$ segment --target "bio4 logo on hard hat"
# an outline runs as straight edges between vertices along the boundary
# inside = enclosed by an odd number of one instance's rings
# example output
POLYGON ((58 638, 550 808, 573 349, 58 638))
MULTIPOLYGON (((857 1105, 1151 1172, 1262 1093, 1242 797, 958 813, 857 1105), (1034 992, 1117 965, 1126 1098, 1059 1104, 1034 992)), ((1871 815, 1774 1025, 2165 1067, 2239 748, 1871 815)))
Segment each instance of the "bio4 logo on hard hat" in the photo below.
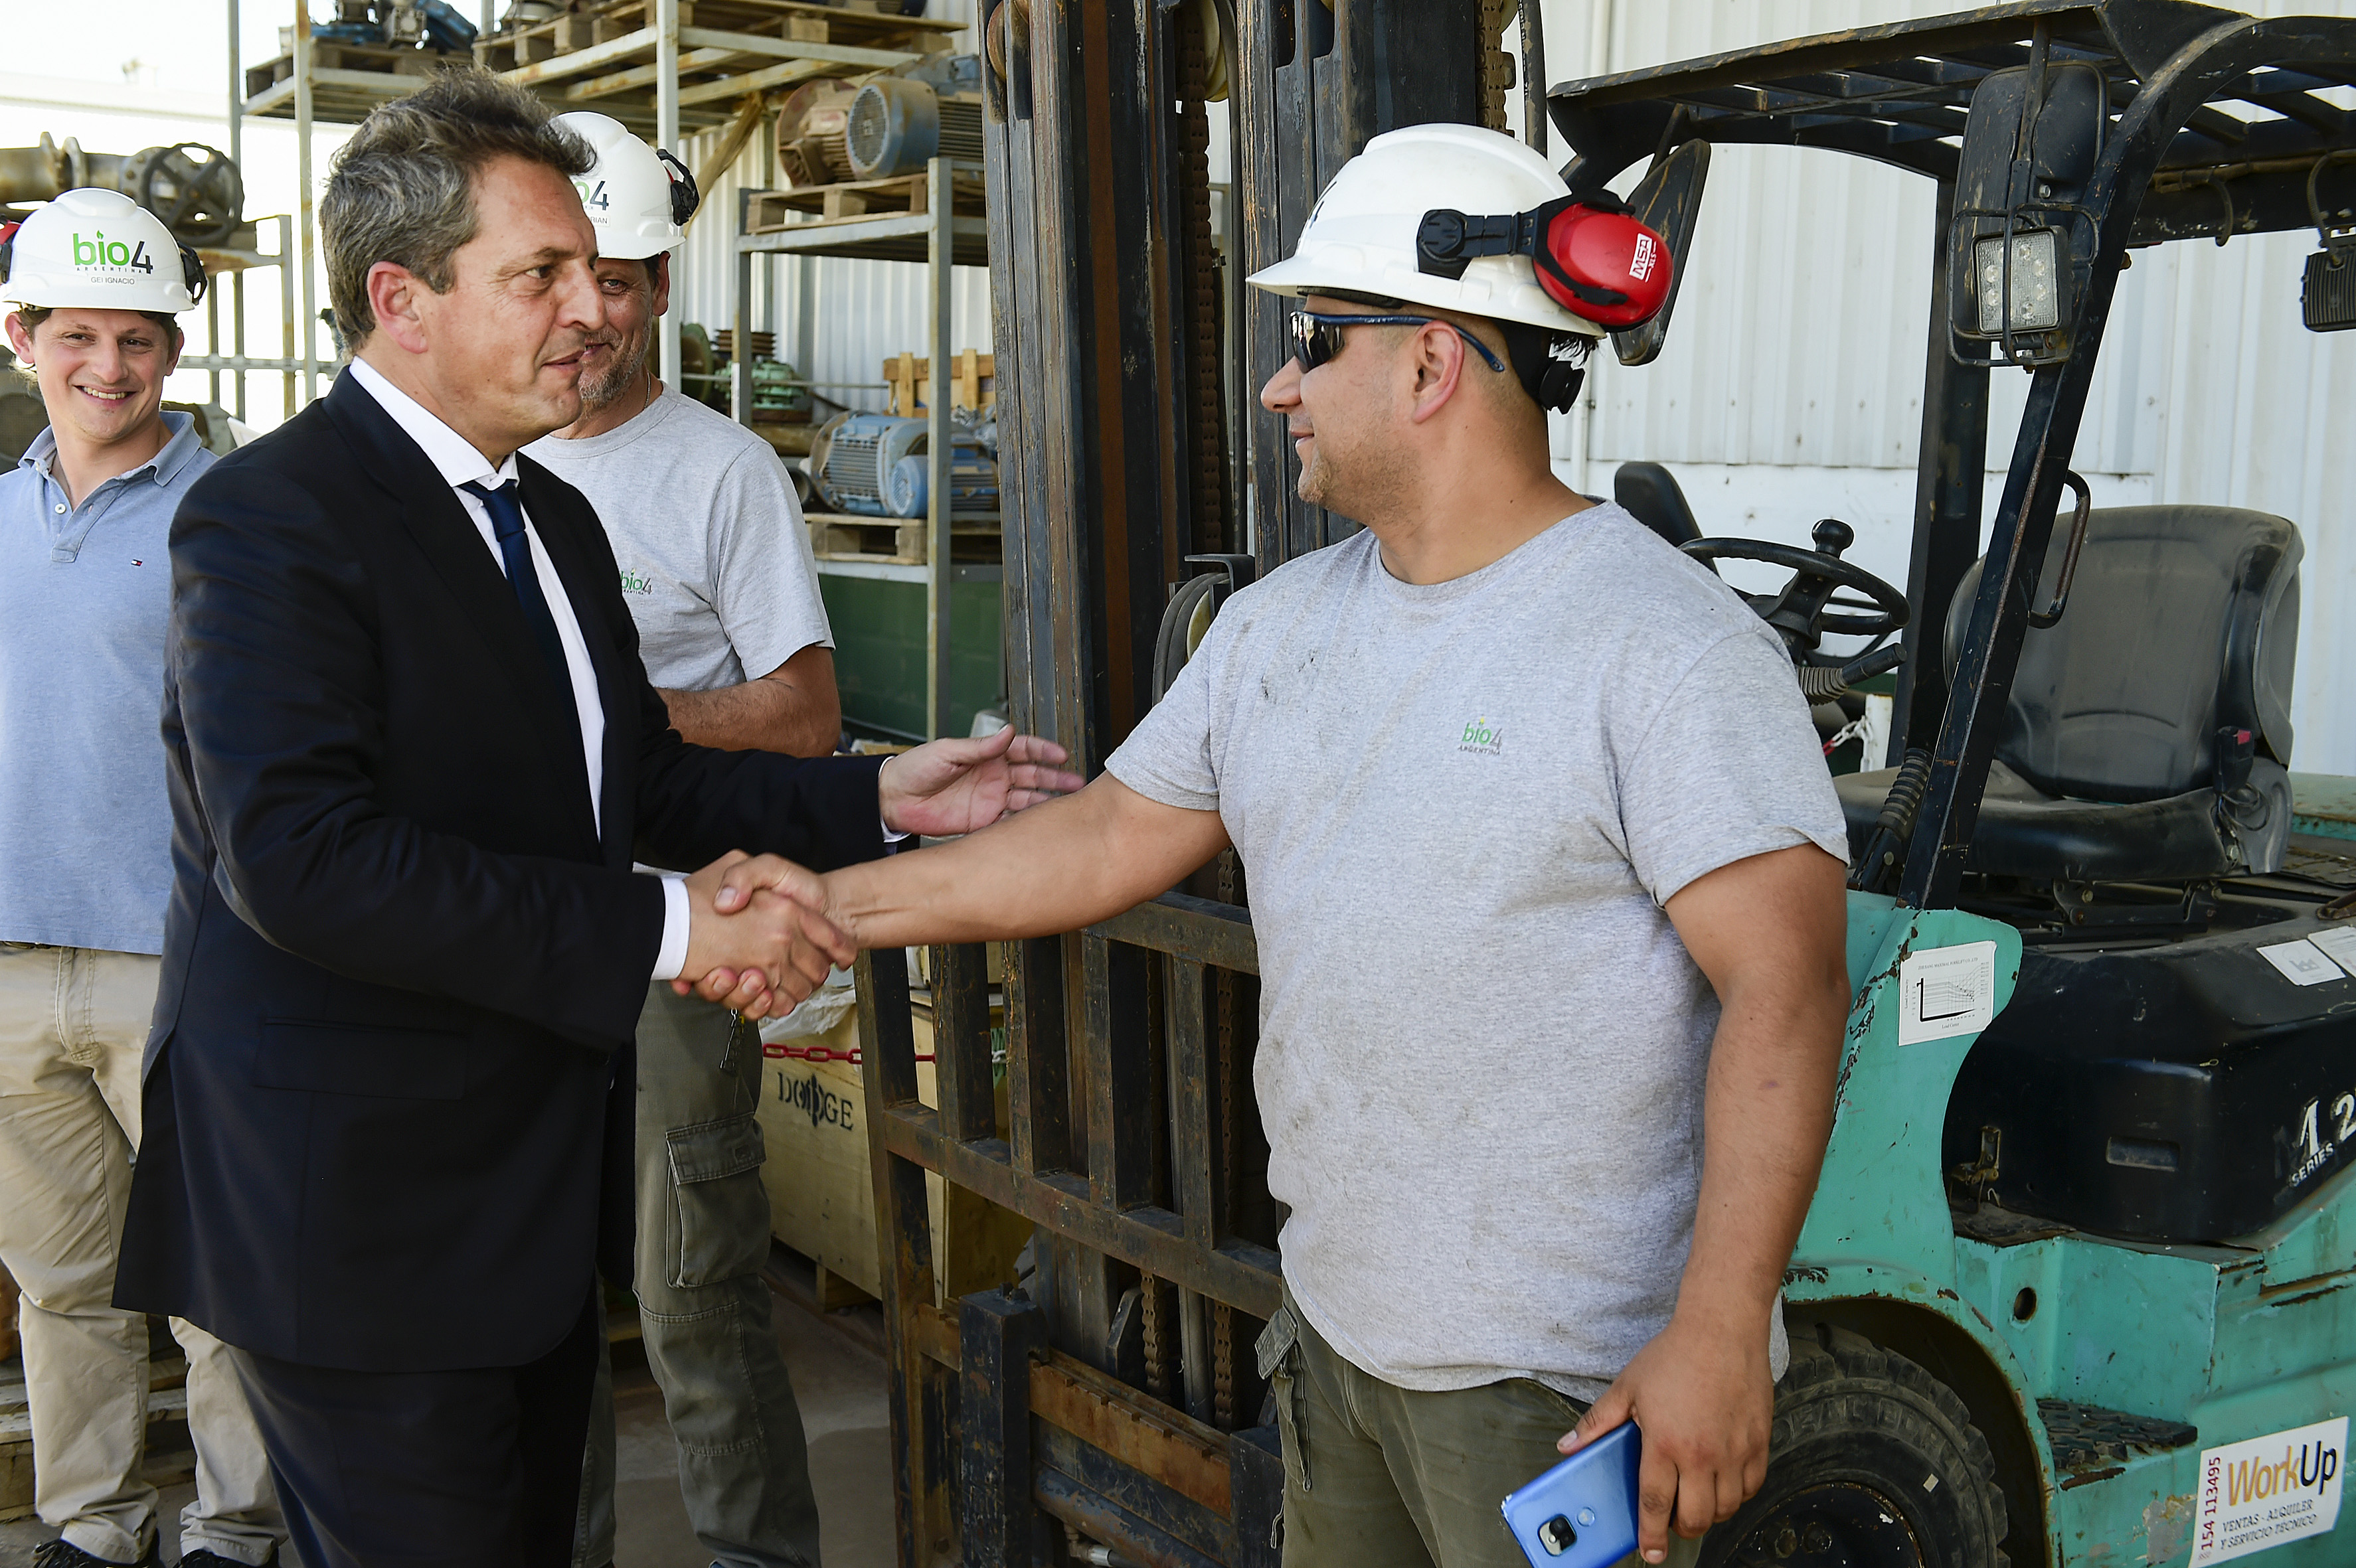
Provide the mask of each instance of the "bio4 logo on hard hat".
POLYGON ((155 261, 148 256, 145 240, 129 244, 120 240, 108 240, 102 231, 96 231, 94 239, 86 240, 77 231, 70 236, 70 261, 76 269, 104 273, 134 272, 153 275, 155 261))
POLYGON ((584 209, 607 210, 611 206, 605 181, 601 178, 591 182, 578 181, 573 182, 584 209))

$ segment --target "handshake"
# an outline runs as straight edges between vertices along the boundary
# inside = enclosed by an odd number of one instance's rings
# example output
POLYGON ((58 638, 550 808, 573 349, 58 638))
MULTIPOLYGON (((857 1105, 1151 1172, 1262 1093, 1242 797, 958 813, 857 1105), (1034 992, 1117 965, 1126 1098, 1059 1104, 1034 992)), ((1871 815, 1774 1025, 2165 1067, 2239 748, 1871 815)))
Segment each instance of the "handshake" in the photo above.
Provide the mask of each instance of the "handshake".
MULTIPOLYGON (((718 1003, 752 1019, 787 1013, 825 981, 830 967, 850 965, 860 944, 851 921, 834 907, 828 879, 780 857, 736 851, 687 878, 691 923, 687 957, 674 990, 718 1003)), ((952 837, 977 831, 1007 816, 1077 790, 1084 781, 1059 766, 1068 759, 1063 747, 1009 729, 980 740, 938 740, 889 759, 878 777, 879 812, 888 832, 929 837, 952 837)))

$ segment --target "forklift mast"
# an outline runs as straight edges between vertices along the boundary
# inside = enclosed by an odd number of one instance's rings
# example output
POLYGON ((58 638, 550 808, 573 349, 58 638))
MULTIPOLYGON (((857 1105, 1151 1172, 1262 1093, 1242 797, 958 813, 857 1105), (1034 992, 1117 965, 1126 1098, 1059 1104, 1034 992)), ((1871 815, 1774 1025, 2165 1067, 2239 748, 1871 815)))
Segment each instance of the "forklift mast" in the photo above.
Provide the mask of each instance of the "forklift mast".
MULTIPOLYGON (((1173 895, 1082 933, 1005 944, 1001 986, 980 946, 933 949, 915 1007, 930 1017, 937 1093, 920 1096, 905 958, 894 950, 860 959, 861 1027, 884 1264, 898 1549, 903 1564, 1062 1563, 1074 1550, 1156 1565, 1275 1564, 1283 1470, 1252 1343, 1279 1303, 1275 1211, 1249 1078, 1257 1015, 1257 950, 1233 854, 1173 895), (926 1205, 932 1179, 971 1189, 1035 1226, 1020 1287, 942 1301, 926 1205)), ((1376 133, 1431 120, 1503 125, 1515 63, 1500 50, 1513 0, 987 0, 985 133, 1001 452, 1007 680, 1014 725, 1058 740, 1092 773, 1153 702, 1157 632, 1172 591, 1211 556, 1231 582, 1333 541, 1354 528, 1292 496, 1290 450, 1254 397, 1285 358, 1282 303, 1238 286, 1241 277, 1285 254, 1326 180, 1376 133), (1212 190, 1206 98, 1223 91, 1230 112, 1234 189, 1212 190), (1215 195, 1228 197, 1224 246, 1214 235, 1215 195)))

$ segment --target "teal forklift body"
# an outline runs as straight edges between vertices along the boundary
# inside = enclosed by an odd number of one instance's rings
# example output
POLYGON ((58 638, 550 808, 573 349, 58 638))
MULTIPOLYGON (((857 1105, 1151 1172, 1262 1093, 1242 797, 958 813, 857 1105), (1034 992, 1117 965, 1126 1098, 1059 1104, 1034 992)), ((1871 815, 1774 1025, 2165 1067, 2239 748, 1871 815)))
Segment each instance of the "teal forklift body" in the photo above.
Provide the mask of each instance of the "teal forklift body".
MULTIPOLYGON (((2324 1183, 2265 1231, 2221 1245, 2169 1245, 2115 1240, 2009 1215, 2009 1229, 1979 1233, 1952 1217, 1941 1166, 1942 1109, 1977 1031, 1924 1039, 1923 973, 1968 953, 1986 965, 1991 1013, 2009 1003, 2019 969, 2020 938, 2011 926, 1956 911, 1907 909, 1877 895, 1850 894, 1848 944, 1853 1003, 1826 1168, 1785 1284, 1794 1317, 1875 1302, 1940 1321, 1984 1358, 1989 1386, 2008 1391, 2010 1412, 1974 1411, 1984 1430, 2009 1414, 2020 1451, 2033 1456, 2036 1507, 2048 1563, 2172 1565, 2229 1561, 2263 1552, 2269 1568, 2327 1568, 2356 1563, 2356 1529, 2338 1522, 2349 1411, 2356 1405, 2356 1171, 2324 1183)), ((2033 1526, 2017 1509, 2008 1549, 2015 1564, 2036 1560, 2023 1537, 2033 1526)))

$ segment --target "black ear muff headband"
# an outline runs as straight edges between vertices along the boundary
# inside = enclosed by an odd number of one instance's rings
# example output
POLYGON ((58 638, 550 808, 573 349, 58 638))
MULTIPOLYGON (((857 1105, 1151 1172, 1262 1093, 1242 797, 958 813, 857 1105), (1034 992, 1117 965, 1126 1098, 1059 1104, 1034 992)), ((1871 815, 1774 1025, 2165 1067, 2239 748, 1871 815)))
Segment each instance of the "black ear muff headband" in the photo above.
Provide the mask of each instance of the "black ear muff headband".
POLYGON ((700 207, 700 193, 691 173, 680 160, 667 150, 657 148, 656 153, 669 176, 669 196, 671 222, 684 229, 700 207))
POLYGON ((202 299, 209 285, 209 280, 200 258, 193 249, 184 242, 177 241, 183 271, 183 281, 190 295, 191 306, 202 299))
POLYGON ((1531 259, 1548 292, 1561 301, 1565 294, 1598 309, 1628 304, 1630 296, 1624 292, 1575 278, 1564 268, 1549 240, 1555 219, 1574 208, 1625 216, 1630 208, 1607 188, 1589 193, 1571 193, 1525 213, 1477 216, 1443 208, 1428 210, 1417 229, 1418 266, 1423 273, 1460 279, 1472 260, 1488 256, 1524 255, 1531 259))
POLYGON ((1509 361, 1525 390, 1541 409, 1568 413, 1576 404, 1584 382, 1588 342, 1582 336, 1520 322, 1496 321, 1505 339, 1509 361))

